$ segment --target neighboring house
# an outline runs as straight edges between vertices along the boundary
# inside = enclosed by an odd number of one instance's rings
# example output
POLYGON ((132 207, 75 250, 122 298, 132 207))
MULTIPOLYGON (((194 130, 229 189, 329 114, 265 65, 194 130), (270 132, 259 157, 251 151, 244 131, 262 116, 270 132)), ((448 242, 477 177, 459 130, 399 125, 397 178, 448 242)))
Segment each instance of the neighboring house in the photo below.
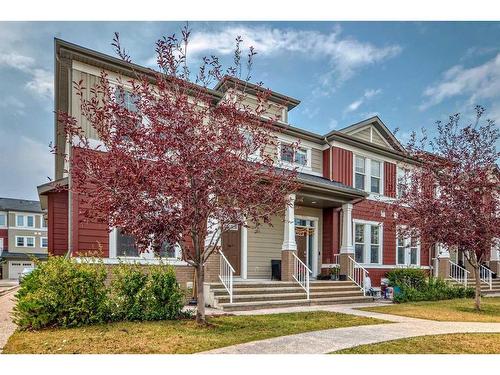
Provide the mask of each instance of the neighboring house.
MULTIPOLYGON (((339 265, 343 277, 352 276, 352 267, 368 270, 373 287, 378 287, 386 272, 397 267, 411 266, 429 270, 436 253, 434 247, 418 239, 398 238, 396 229, 388 216, 388 207, 398 194, 397 179, 403 177, 405 170, 415 165, 398 140, 377 116, 323 135, 300 129, 288 124, 288 112, 294 109, 300 101, 274 91, 269 99, 273 104, 271 111, 282 118, 278 123, 280 143, 277 164, 282 167, 298 167, 300 172, 298 178, 303 185, 295 197, 295 206, 286 208, 286 219, 275 216, 272 227, 262 226, 258 232, 245 228, 237 228, 224 234, 222 241, 222 251, 235 270, 235 278, 246 280, 271 280, 271 260, 281 260, 282 280, 292 280, 294 253, 310 268, 313 277, 339 265), (300 148, 290 154, 288 145, 300 139, 300 148)), ((61 189, 71 183, 67 172, 72 169, 61 156, 55 156, 55 181, 38 187, 42 207, 48 210, 48 247, 51 254, 63 255, 69 251, 75 257, 90 251, 101 250, 104 263, 117 264, 119 258, 136 260, 144 264, 159 262, 152 254, 139 254, 131 239, 115 227, 110 231, 102 224, 84 222, 78 208, 82 200, 70 191, 61 189)), ((56 111, 65 111, 76 117, 89 138, 96 138, 95 132, 81 115, 78 98, 71 82, 82 80, 85 87, 89 88, 98 80, 101 70, 105 70, 112 81, 117 79, 118 75, 132 76, 132 68, 146 74, 147 69, 67 42, 55 39, 55 95, 56 111)), ((183 284, 192 280, 193 269, 182 260, 178 249, 171 249, 164 255, 176 268, 178 278, 183 284)), ((239 81, 226 77, 210 92, 216 100, 222 99, 229 88, 239 89, 239 81)), ((56 148, 73 152, 78 150, 65 142, 64 136, 56 123, 56 148)), ((207 281, 218 281, 218 257, 214 256, 207 273, 207 281)), ((259 90, 258 86, 246 85, 249 101, 252 101, 252 90, 259 90)))
POLYGON ((2 263, 2 279, 18 279, 19 275, 25 267, 33 266, 33 258, 47 259, 48 247, 47 224, 39 201, 26 200, 10 198, 0 198, 0 259, 2 263))

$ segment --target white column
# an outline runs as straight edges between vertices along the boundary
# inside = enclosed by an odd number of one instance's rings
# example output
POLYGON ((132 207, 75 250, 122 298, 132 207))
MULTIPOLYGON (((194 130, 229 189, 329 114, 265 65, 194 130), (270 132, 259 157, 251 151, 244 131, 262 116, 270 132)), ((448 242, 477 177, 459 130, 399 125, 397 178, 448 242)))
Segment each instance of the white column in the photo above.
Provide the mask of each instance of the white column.
POLYGON ((343 253, 354 253, 353 238, 352 215, 353 206, 351 203, 347 203, 342 206, 342 242, 340 252, 343 253))
POLYGON ((241 226, 241 230, 240 234, 241 242, 241 278, 243 279, 247 279, 247 238, 248 230, 246 226, 242 225, 241 226))
POLYGON ((116 258, 117 256, 117 231, 116 227, 113 227, 109 233, 108 251, 108 258, 116 258))
POLYGON ((287 204, 285 213, 284 232, 284 240, 282 246, 282 250, 297 250, 297 247, 295 239, 295 228, 294 221, 295 223, 294 210, 295 194, 289 194, 289 204, 287 204))
POLYGON ((207 221, 207 235, 205 239, 205 248, 211 245, 214 246, 221 246, 221 238, 220 234, 221 230, 219 221, 215 218, 209 218, 207 221), (219 237, 216 243, 211 243, 211 242, 214 237, 215 236, 219 236, 219 237))

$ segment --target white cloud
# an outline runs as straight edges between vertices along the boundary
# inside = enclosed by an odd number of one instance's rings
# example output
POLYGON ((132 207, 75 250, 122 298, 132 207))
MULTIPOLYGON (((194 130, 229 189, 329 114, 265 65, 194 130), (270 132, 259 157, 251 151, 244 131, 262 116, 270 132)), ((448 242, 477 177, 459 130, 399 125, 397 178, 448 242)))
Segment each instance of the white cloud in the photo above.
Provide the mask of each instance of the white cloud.
POLYGON ((53 96, 54 88, 53 78, 53 74, 43 69, 33 69, 33 76, 32 80, 26 83, 26 87, 33 92, 40 96, 44 96, 50 98, 53 96))
POLYGON ((355 111, 367 100, 368 100, 381 93, 383 91, 380 89, 367 89, 362 96, 358 99, 354 101, 347 106, 344 111, 344 114, 347 113, 355 111))
POLYGON ((469 68, 465 68, 461 65, 453 66, 444 73, 440 81, 433 85, 426 88, 423 93, 424 101, 420 106, 420 110, 424 110, 432 106, 440 103, 444 100, 453 97, 465 95, 469 97, 469 102, 474 105, 477 100, 484 99, 490 99, 500 96, 500 53, 484 64, 469 68))
POLYGON ((337 120, 332 118, 329 122, 328 126, 329 130, 333 130, 337 128, 338 126, 338 122, 337 120))
MULTIPOLYGON (((329 87, 330 91, 350 78, 359 70, 366 66, 386 60, 399 54, 403 48, 397 45, 392 45, 380 47, 370 43, 359 41, 353 38, 341 36, 341 28, 337 26, 332 32, 326 33, 315 31, 281 29, 266 27, 230 26, 220 30, 211 32, 193 33, 188 46, 188 54, 197 55, 210 52, 220 55, 233 54, 236 35, 240 35, 243 40, 242 46, 245 50, 250 46, 254 47, 259 55, 269 56, 282 53, 291 54, 296 54, 313 59, 328 58, 328 71, 320 76, 320 84, 325 87, 329 87)), ((329 91, 322 90, 323 94, 329 91)))

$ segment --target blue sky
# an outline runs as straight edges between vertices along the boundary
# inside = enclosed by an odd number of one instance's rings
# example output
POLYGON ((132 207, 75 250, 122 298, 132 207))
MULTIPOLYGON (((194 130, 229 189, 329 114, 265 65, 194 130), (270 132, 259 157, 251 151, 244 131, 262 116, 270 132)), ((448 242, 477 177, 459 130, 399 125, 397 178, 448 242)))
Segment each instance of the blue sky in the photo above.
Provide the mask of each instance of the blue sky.
MULTIPOLYGON (((432 132, 435 120, 446 120, 449 114, 461 112, 469 119, 475 103, 486 106, 488 117, 500 121, 500 22, 193 22, 190 48, 192 68, 196 66, 201 56, 215 54, 229 61, 234 39, 238 35, 242 36, 246 45, 254 45, 258 53, 254 64, 253 81, 260 81, 274 90, 301 100, 301 104, 288 114, 291 124, 318 133, 340 128, 377 114, 390 129, 401 128, 397 136, 404 142, 412 130, 424 127, 432 132)), ((173 22, 32 22, 23 23, 0 22, 0 196, 37 199, 36 186, 47 181, 47 177, 53 177, 53 159, 48 146, 53 137, 53 38, 57 37, 109 54, 113 53, 110 45, 114 30, 120 32, 122 41, 136 63, 151 66, 154 55, 153 45, 158 37, 178 32, 183 23, 173 22)))

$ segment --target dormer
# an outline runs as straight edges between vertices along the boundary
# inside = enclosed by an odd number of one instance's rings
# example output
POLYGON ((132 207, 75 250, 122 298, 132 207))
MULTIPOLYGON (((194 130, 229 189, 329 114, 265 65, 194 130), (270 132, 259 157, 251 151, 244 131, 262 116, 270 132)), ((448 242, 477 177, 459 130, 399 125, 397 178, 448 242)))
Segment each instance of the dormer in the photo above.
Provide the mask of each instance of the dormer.
MULTIPOLYGON (((248 104, 250 108, 255 108, 258 102, 257 98, 258 92, 264 92, 266 88, 229 76, 224 76, 215 87, 214 90, 223 93, 225 97, 231 94, 232 91, 236 91, 244 93, 246 97, 245 104, 248 104)), ((288 123, 288 111, 296 107, 301 101, 273 91, 271 91, 268 99, 270 106, 267 117, 278 120, 283 123, 288 123)))

